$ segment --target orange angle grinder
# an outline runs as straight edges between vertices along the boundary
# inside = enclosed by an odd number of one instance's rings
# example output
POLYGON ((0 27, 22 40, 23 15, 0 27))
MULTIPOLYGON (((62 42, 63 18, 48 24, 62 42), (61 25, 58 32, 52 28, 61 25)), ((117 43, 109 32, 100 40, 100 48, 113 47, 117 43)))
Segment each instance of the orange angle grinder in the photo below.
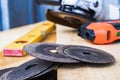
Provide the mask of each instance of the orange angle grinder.
POLYGON ((116 40, 120 39, 120 20, 112 20, 114 21, 109 21, 95 22, 88 22, 84 24, 80 27, 79 26, 78 32, 79 30, 78 35, 81 36, 83 38, 88 40, 93 43, 98 44, 104 44, 114 42, 116 40))

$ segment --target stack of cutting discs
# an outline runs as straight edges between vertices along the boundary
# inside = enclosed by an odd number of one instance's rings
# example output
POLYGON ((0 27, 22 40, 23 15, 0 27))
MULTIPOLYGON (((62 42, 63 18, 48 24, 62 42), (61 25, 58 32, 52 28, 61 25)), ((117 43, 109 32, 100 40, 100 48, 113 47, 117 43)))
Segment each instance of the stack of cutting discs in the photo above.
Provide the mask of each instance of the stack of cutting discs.
POLYGON ((48 43, 32 43, 34 44, 29 44, 25 46, 24 47, 24 51, 25 51, 29 54, 35 57, 35 59, 29 61, 15 68, 8 69, 2 70, 0 72, 1 75, 0 80, 48 80, 48 78, 54 80, 58 79, 57 78, 57 74, 55 70, 60 64, 65 63, 79 63, 83 62, 88 63, 93 63, 102 64, 113 63, 115 60, 113 56, 108 53, 104 51, 88 47, 83 46, 67 45, 58 44, 48 43))
POLYGON ((112 55, 104 51, 97 49, 83 46, 69 45, 56 44, 50 43, 32 43, 34 44, 29 44, 24 47, 24 50, 29 54, 37 58, 48 61, 62 63, 78 63, 82 62, 93 63, 110 63, 114 62, 115 59, 114 58, 112 55))

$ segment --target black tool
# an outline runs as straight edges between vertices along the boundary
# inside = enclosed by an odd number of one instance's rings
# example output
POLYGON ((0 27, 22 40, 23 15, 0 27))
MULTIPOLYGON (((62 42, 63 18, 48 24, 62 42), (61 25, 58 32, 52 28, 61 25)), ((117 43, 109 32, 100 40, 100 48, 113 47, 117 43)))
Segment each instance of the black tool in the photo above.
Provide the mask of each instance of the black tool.
POLYGON ((47 73, 51 71, 57 67, 58 65, 58 63, 51 62, 38 59, 34 59, 32 60, 31 60, 23 64, 18 67, 17 67, 14 69, 7 72, 0 77, 2 80, 21 80, 32 79, 38 77, 47 73))
POLYGON ((81 46, 70 45, 66 46, 61 46, 57 48, 57 51, 61 54, 65 55, 71 58, 82 61, 82 62, 95 63, 113 63, 115 61, 114 57, 110 54, 104 51, 97 49, 89 47, 81 46))
POLYGON ((63 44, 59 44, 47 43, 32 43, 34 44, 29 44, 24 47, 24 51, 25 51, 29 54, 35 57, 45 60, 54 62, 65 63, 79 63, 80 61, 75 60, 68 57, 66 57, 62 55, 59 54, 56 50, 56 48, 60 46, 61 45, 63 44))

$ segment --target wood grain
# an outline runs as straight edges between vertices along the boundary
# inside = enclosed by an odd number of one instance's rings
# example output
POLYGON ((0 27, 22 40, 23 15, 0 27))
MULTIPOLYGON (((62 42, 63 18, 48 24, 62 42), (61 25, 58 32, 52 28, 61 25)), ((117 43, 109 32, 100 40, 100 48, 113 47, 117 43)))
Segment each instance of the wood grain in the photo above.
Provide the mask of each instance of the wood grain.
POLYGON ((76 64, 62 65, 58 70, 58 80, 119 80, 120 78, 120 42, 116 42, 111 44, 102 45, 98 45, 90 43, 80 37, 77 36, 77 31, 71 28, 66 27, 64 26, 58 25, 57 28, 57 43, 59 43, 69 45, 78 45, 87 46, 103 50, 111 54, 115 57, 116 61, 114 64, 110 64, 102 65, 104 64, 99 65, 95 64, 86 64, 84 63, 76 64))

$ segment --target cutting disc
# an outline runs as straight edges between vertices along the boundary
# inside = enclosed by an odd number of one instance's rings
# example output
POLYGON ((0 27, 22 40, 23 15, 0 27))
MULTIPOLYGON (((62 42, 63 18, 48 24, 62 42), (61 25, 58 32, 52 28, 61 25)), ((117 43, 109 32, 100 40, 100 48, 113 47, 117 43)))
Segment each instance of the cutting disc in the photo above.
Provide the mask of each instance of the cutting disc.
POLYGON ((70 13, 62 12, 56 12, 51 10, 47 10, 46 17, 47 19, 56 23, 70 27, 78 29, 81 25, 89 21, 95 21, 93 19, 83 16, 85 15, 82 15, 78 14, 80 15, 70 13))
POLYGON ((37 58, 45 60, 54 62, 67 63, 79 63, 80 61, 69 58, 59 54, 56 50, 56 48, 60 46, 60 44, 46 43, 32 43, 34 44, 29 44, 24 47, 24 51, 27 51, 25 52, 37 58))
MULTIPOLYGON (((51 79, 51 80, 57 80, 57 72, 54 70, 56 66, 59 66, 57 64, 52 65, 50 68, 44 71, 43 73, 40 74, 37 74, 38 75, 26 80, 48 80, 48 79, 51 79)), ((7 77, 15 69, 15 67, 14 68, 7 68, 7 69, 0 70, 1 75, 0 75, 0 80, 8 80, 7 77), (1 76, 2 75, 2 76, 1 76)))
POLYGON ((29 80, 57 80, 57 71, 53 70, 43 75, 36 78, 35 78, 29 80))
POLYGON ((36 80, 36 78, 42 77, 43 78, 46 74, 46 76, 50 74, 49 73, 52 71, 55 71, 56 68, 60 66, 60 64, 58 63, 53 63, 52 65, 41 73, 36 75, 36 76, 29 78, 32 79, 36 80))
POLYGON ((9 74, 14 70, 12 69, 10 70, 9 70, 0 76, 0 80, 9 80, 7 78, 8 74, 9 74))
POLYGON ((0 76, 9 71, 14 69, 16 67, 11 67, 13 68, 8 68, 0 70, 0 76))
POLYGON ((55 63, 47 61, 46 61, 38 59, 34 59, 32 60, 31 60, 23 64, 18 67, 17 67, 13 70, 11 70, 13 71, 9 73, 6 78, 8 80, 23 80, 30 79, 35 76, 39 74, 39 76, 41 72, 42 73, 45 71, 55 63))
POLYGON ((104 51, 98 49, 82 46, 78 46, 70 45, 68 46, 61 46, 57 48, 57 51, 61 54, 63 54, 67 56, 68 57, 79 60, 79 61, 93 63, 111 63, 115 61, 114 57, 110 54, 104 51))

